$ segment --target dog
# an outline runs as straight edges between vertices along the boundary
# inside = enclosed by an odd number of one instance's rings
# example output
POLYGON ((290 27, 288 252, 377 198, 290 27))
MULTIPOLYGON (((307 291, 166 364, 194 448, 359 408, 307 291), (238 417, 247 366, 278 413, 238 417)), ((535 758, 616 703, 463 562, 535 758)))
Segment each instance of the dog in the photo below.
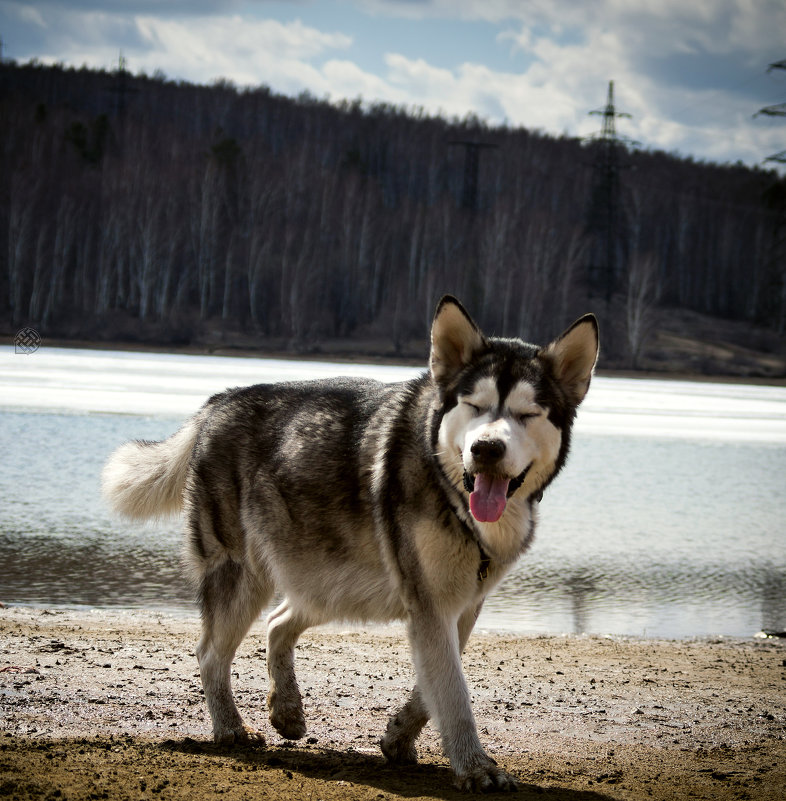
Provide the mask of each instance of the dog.
POLYGON ((515 790, 517 783, 486 754, 479 739, 460 658, 485 598, 532 542, 541 494, 566 462, 576 410, 588 390, 598 355, 598 326, 594 315, 584 315, 546 348, 484 335, 458 300, 445 295, 433 317, 429 369, 412 381, 391 384, 348 378, 238 387, 214 396, 170 438, 161 442, 136 441, 124 444, 109 458, 102 475, 104 495, 116 511, 133 519, 185 512, 186 561, 193 577, 201 613, 201 638, 195 650, 216 742, 231 743, 263 738, 244 723, 231 693, 230 670, 237 647, 276 589, 285 599, 267 618, 270 723, 285 739, 303 738, 307 727, 294 670, 294 646, 305 628, 330 621, 406 621, 417 681, 406 703, 391 717, 379 745, 392 763, 415 763, 415 741, 428 720, 433 719, 459 788, 471 791, 515 790))

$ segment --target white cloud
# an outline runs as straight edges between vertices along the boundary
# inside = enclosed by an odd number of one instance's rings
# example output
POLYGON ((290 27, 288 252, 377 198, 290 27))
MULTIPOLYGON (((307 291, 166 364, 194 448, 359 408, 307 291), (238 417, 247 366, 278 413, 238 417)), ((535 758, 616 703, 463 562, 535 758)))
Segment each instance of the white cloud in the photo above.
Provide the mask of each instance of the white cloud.
MULTIPOLYGON (((550 9, 557 4, 551 0, 489 0, 414 0, 357 0, 357 5, 368 13, 378 17, 392 17, 415 20, 432 19, 448 19, 479 20, 495 23, 512 19, 533 19, 551 13, 550 9)), ((580 8, 577 4, 576 11, 580 8)))
POLYGON ((46 49, 35 54, 44 62, 62 62, 107 69, 115 64, 122 49, 132 69, 150 72, 161 70, 170 77, 206 83, 220 77, 245 85, 268 84, 282 92, 298 92, 304 89, 326 93, 330 86, 312 62, 336 51, 344 51, 352 45, 352 38, 340 32, 326 32, 305 24, 299 19, 284 23, 270 19, 256 19, 239 16, 178 16, 169 18, 91 10, 73 11, 49 6, 40 23, 46 34, 46 49))
POLYGON ((601 0, 591 4, 554 0, 361 0, 337 6, 336 26, 309 22, 310 3, 292 3, 292 12, 306 20, 264 19, 266 4, 229 0, 206 2, 135 0, 80 0, 75 10, 66 2, 23 3, 0 0, 0 21, 12 19, 37 44, 27 57, 107 68, 115 64, 121 49, 133 70, 162 70, 171 77, 206 83, 222 76, 242 85, 265 83, 275 90, 295 95, 304 89, 320 97, 380 100, 462 117, 471 111, 489 120, 584 136, 600 129, 600 120, 587 113, 604 105, 607 81, 616 81, 618 107, 634 116, 619 122, 619 130, 647 146, 724 160, 743 158, 751 164, 784 147, 784 129, 751 116, 761 106, 786 100, 786 75, 773 76, 769 84, 764 75, 768 62, 785 56, 782 33, 786 28, 786 4, 781 0, 601 0), (472 49, 415 51, 386 37, 385 18, 414 21, 483 21, 483 43, 472 49), (343 14, 363 17, 363 46, 379 43, 380 69, 371 60, 361 61, 359 44, 341 30, 343 14), (494 42, 495 25, 497 48, 507 52, 510 60, 484 63, 484 46, 494 42), (444 52, 462 53, 452 65, 444 52))
POLYGON ((305 25, 299 19, 287 24, 272 20, 254 20, 235 15, 227 17, 201 17, 186 19, 162 19, 155 17, 139 17, 136 22, 145 47, 134 57, 148 70, 161 69, 169 75, 196 81, 209 81, 218 77, 226 78, 241 84, 268 84, 282 91, 299 91, 306 88, 316 91, 328 88, 311 86, 312 82, 320 83, 319 73, 309 62, 333 50, 343 50, 351 45, 351 38, 341 33, 326 33, 305 25))
POLYGON ((325 94, 332 100, 363 98, 368 101, 381 101, 399 105, 406 105, 412 102, 410 94, 404 89, 393 85, 381 77, 363 70, 352 61, 332 59, 326 62, 320 72, 326 88, 325 94))
MULTIPOLYGON (((616 80, 617 108, 633 114, 632 120, 619 120, 618 129, 649 147, 691 153, 723 161, 741 158, 752 164, 779 148, 776 130, 766 130, 750 118, 758 106, 754 94, 743 94, 736 90, 764 73, 767 61, 783 52, 782 30, 786 30, 786 3, 745 0, 637 0, 601 0, 591 5, 571 4, 571 15, 566 15, 566 2, 508 3, 496 0, 481 6, 466 0, 458 3, 463 13, 503 20, 498 42, 530 60, 520 74, 490 81, 510 119, 519 124, 584 135, 600 129, 600 120, 589 116, 587 111, 603 106, 608 79, 616 80)), ((433 13, 445 4, 438 0, 429 4, 433 13)))
POLYGON ((17 15, 20 21, 34 25, 40 28, 46 28, 46 24, 40 12, 36 9, 29 6, 17 5, 15 4, 10 7, 11 12, 17 15))

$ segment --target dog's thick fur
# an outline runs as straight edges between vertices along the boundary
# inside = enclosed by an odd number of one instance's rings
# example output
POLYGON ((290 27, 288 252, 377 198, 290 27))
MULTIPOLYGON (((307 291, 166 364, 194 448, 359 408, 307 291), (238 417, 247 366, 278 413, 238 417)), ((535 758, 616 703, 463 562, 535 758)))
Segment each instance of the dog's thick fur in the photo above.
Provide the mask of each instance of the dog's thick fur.
POLYGON ((104 494, 116 511, 137 519, 185 509, 188 564, 195 578, 202 617, 202 636, 196 651, 216 741, 233 742, 261 736, 244 725, 230 688, 230 669, 237 646, 277 588, 285 599, 267 619, 270 723, 287 739, 301 738, 307 730, 293 664, 295 643, 305 628, 333 620, 406 620, 418 680, 407 703, 390 720, 380 746, 388 759, 402 764, 416 761, 415 741, 429 717, 434 720, 460 787, 472 790, 515 789, 515 782, 485 753, 478 738, 460 657, 485 598, 531 542, 540 495, 566 461, 574 415, 587 390, 598 354, 597 322, 587 314, 546 348, 484 336, 457 300, 448 296, 439 303, 432 326, 430 371, 409 382, 387 385, 369 380, 344 379, 235 388, 210 398, 201 410, 166 442, 127 442, 110 457, 103 474, 104 494))

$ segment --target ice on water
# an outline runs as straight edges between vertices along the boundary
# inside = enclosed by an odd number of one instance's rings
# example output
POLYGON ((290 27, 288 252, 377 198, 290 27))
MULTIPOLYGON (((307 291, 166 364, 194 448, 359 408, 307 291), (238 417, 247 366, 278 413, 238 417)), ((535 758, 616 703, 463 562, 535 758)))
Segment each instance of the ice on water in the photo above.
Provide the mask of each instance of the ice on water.
MULTIPOLYGON (((187 416, 195 411, 209 395, 229 387, 281 381, 304 380, 340 375, 369 377, 384 381, 402 381, 420 374, 420 368, 385 365, 341 364, 317 361, 43 348, 29 355, 16 354, 9 348, 0 360, 0 408, 11 409, 187 416)), ((705 382, 597 377, 579 414, 576 430, 594 433, 786 443, 786 387, 705 382)))
MULTIPOLYGON (((786 388, 713 382, 615 378, 597 376, 579 413, 570 462, 544 496, 536 543, 507 580, 486 602, 480 626, 522 632, 581 631, 659 636, 750 635, 763 628, 786 629, 786 492, 786 388)), ((0 481, 0 553, 4 566, 0 579, 0 599, 6 602, 191 608, 190 593, 179 578, 179 525, 143 529, 112 518, 99 496, 99 474, 107 453, 129 438, 166 438, 212 394, 231 386, 347 375, 397 382, 419 375, 421 368, 286 360, 43 348, 29 355, 0 350, 0 451, 5 455, 0 481)))

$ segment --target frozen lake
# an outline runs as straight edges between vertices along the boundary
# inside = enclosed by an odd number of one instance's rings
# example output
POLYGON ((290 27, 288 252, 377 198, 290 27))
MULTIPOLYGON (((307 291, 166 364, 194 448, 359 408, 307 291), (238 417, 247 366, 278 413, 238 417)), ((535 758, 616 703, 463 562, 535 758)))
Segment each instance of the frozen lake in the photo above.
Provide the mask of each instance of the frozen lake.
MULTIPOLYGON (((761 629, 786 630, 786 388, 698 382, 596 377, 579 415, 569 464, 544 497, 536 542, 504 585, 489 599, 479 625, 483 628, 520 632, 586 632, 656 636, 751 635, 761 629)), ((145 607, 190 610, 189 594, 180 577, 178 525, 132 525, 111 518, 100 499, 98 481, 102 463, 112 449, 129 438, 165 438, 211 394, 230 386, 341 375, 362 375, 386 381, 404 380, 421 372, 413 368, 279 360, 43 348, 29 355, 0 351, 0 447, 5 468, 0 473, 0 600, 9 603, 145 607)))

